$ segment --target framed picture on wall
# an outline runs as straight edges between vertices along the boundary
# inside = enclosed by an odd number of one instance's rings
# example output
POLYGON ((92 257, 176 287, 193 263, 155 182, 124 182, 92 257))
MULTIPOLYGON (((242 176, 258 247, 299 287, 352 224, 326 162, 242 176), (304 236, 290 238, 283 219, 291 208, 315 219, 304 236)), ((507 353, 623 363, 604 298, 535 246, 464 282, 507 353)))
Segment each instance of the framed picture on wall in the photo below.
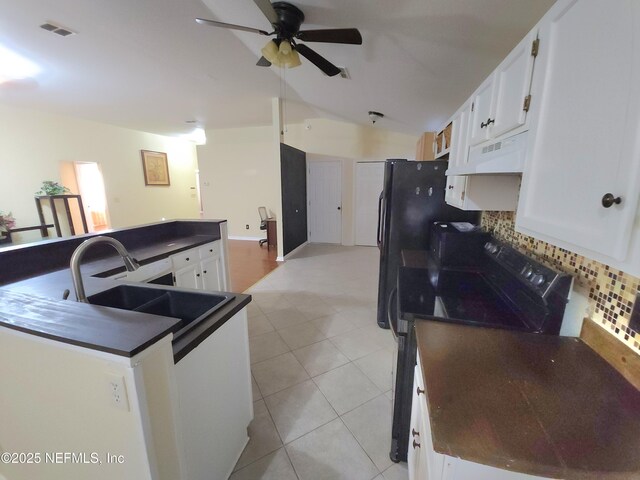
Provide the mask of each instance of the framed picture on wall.
POLYGON ((145 181, 145 185, 150 186, 169 186, 170 183, 167 154, 162 152, 158 152, 145 150, 141 150, 143 169, 145 181))

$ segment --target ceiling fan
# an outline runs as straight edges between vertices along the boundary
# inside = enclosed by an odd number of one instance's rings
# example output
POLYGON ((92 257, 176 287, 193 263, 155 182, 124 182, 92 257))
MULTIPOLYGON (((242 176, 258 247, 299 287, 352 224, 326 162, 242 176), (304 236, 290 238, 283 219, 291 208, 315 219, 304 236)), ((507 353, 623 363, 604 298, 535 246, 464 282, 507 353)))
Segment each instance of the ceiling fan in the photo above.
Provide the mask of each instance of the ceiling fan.
POLYGON ((300 27, 305 19, 303 12, 293 5, 287 2, 276 2, 272 3, 268 0, 253 0, 272 25, 274 31, 270 32, 258 29, 199 18, 196 18, 196 22, 206 25, 256 33, 266 36, 275 35, 275 38, 269 41, 262 50, 263 55, 257 63, 258 66, 268 67, 272 65, 281 66, 295 67, 300 65, 299 53, 329 76, 334 76, 340 73, 340 69, 306 45, 296 41, 348 44, 362 45, 362 38, 360 32, 354 28, 312 30, 300 31, 300 27))

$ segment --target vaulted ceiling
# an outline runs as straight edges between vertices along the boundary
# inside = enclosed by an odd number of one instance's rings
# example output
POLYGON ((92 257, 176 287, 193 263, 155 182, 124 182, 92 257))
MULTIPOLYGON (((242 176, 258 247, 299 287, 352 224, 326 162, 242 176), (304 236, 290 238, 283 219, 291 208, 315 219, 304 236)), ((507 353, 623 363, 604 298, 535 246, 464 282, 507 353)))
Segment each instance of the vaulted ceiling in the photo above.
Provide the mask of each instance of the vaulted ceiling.
POLYGON ((555 0, 291 0, 306 14, 304 29, 357 27, 363 35, 363 46, 313 43, 309 45, 336 65, 347 68, 352 78, 328 77, 303 58, 302 67, 284 71, 254 66, 267 37, 195 24, 194 18, 201 17, 268 30, 269 23, 251 0, 0 0, 0 43, 36 63, 42 71, 35 78, 0 84, 0 103, 58 113, 161 134, 188 133, 194 126, 185 122, 193 119, 206 129, 270 124, 272 96, 286 96, 285 122, 293 122, 317 116, 366 124, 368 109, 386 114, 379 125, 387 129, 413 134, 438 128, 548 9, 555 0), (76 31, 77 35, 61 37, 38 27, 48 21, 76 31))

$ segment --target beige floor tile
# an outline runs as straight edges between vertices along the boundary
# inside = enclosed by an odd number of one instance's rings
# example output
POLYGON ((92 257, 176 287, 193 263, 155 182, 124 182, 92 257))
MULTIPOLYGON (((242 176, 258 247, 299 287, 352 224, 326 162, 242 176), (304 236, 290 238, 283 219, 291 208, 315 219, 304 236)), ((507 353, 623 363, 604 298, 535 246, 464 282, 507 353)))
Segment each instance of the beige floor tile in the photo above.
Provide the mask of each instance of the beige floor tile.
POLYGON ((291 307, 290 308, 274 310, 266 314, 270 322, 276 330, 278 330, 298 324, 307 322, 309 320, 300 311, 295 308, 291 307))
POLYGON ((251 337, 274 331, 275 330, 265 315, 261 313, 256 315, 248 318, 248 327, 249 337, 251 337))
POLYGON ((283 447, 270 454, 242 469, 237 471, 231 475, 230 480, 297 480, 297 477, 286 452, 283 447))
POLYGON ((344 316, 341 311, 340 312, 313 320, 313 324, 328 337, 331 337, 351 331, 357 327, 349 320, 348 316, 344 316))
POLYGON ((252 371, 257 384, 264 398, 265 397, 272 394, 306 380, 310 378, 305 370, 292 353, 289 352, 277 357, 258 363, 252 365, 252 371))
POLYGON ((349 362, 349 359, 345 356, 327 339, 322 341, 293 351, 293 353, 311 377, 316 376, 343 365, 349 362))
POLYGON ((277 356, 289 351, 290 349, 286 343, 282 339, 276 331, 250 337, 249 339, 251 363, 257 363, 277 356))
POLYGON ((408 480, 409 477, 407 463, 405 462, 399 462, 401 463, 394 464, 383 472, 384 480, 408 480))
POLYGON ((379 470, 383 471, 392 465, 389 455, 391 444, 392 406, 390 400, 384 395, 380 395, 375 398, 347 413, 341 418, 379 470))
POLYGON ((341 415, 374 398, 382 393, 358 368, 350 363, 315 377, 314 381, 336 411, 341 415))
POLYGON ((265 398, 265 402, 282 440, 286 444, 307 433, 327 423, 337 417, 336 413, 312 380, 309 380, 269 396, 265 398))
POLYGON ((238 461, 235 468, 237 470, 259 459, 281 447, 282 443, 271 417, 263 400, 254 402, 254 418, 250 424, 248 430, 250 439, 238 461))
POLYGON ((254 402, 260 399, 262 399, 262 396, 260 391, 253 377, 253 375, 251 375, 252 394, 253 400, 254 402))
POLYGON ((388 349, 381 349, 371 353, 354 361, 357 367, 381 390, 385 392, 392 388, 392 375, 393 361, 396 359, 394 350, 388 349))
MULTIPOLYGON (((366 328, 360 328, 330 338, 330 341, 345 355, 352 361, 365 356, 381 348, 380 341, 366 328)), ((391 332, 387 333, 391 336, 391 332)))
POLYGON ((371 480, 379 472, 341 420, 338 418, 289 444, 285 447, 300 480, 371 480))
POLYGON ((284 328, 278 331, 279 334, 287 345, 292 349, 297 349, 326 339, 326 336, 321 332, 310 322, 306 322, 298 325, 284 328))

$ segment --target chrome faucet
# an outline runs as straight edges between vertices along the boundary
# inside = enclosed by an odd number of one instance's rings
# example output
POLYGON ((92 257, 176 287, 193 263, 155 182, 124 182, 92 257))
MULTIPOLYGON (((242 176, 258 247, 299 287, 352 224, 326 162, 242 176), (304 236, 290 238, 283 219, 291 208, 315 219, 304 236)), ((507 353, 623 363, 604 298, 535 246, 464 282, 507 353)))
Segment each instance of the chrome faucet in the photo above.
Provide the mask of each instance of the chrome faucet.
POLYGON ((112 245, 122 258, 127 271, 131 272, 139 268, 139 265, 127 251, 122 243, 110 237, 102 236, 97 236, 85 241, 76 248, 72 255, 70 262, 70 266, 73 284, 76 296, 78 302, 88 303, 85 292, 80 269, 80 263, 87 249, 95 244, 104 243, 112 245))

